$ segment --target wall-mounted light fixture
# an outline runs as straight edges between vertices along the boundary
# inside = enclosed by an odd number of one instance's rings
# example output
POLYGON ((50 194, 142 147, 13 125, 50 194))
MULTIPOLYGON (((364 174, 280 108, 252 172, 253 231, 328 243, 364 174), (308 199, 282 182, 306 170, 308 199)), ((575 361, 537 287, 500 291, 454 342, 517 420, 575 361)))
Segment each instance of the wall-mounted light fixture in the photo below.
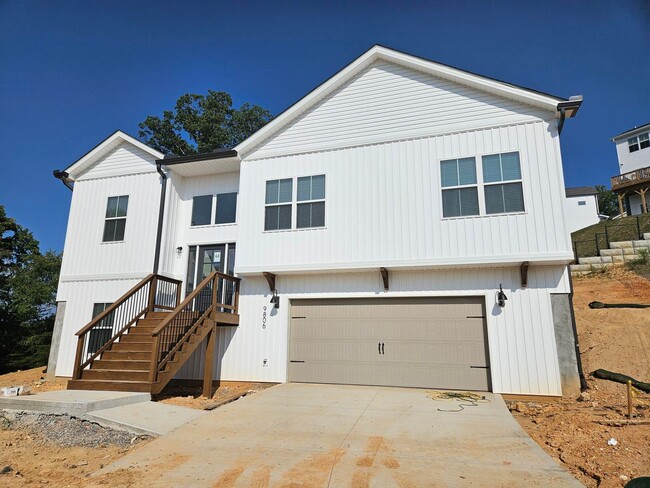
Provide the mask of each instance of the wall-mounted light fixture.
POLYGON ((500 286, 499 290, 496 295, 497 301, 498 306, 502 308, 505 307, 505 301, 508 299, 502 288, 502 287, 501 283, 500 286))
POLYGON ((280 304, 280 300, 276 290, 274 288, 273 292, 273 296, 271 298, 270 303, 273 304, 275 309, 279 309, 280 304))
POLYGON ((183 247, 181 246, 180 246, 176 248, 176 253, 178 257, 180 257, 183 251, 183 247))

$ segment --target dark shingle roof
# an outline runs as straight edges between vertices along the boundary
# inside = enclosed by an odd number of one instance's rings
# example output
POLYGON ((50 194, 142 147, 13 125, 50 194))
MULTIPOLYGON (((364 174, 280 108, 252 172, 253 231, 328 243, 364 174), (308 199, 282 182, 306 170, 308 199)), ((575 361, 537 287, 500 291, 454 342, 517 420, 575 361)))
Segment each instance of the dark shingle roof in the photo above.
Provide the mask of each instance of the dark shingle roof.
POLYGON ((646 123, 646 124, 641 125, 625 131, 613 137, 611 140, 615 140, 634 132, 640 130, 647 129, 645 128, 650 128, 650 123, 646 123))
POLYGON ((566 193, 566 197, 575 197, 580 196, 597 195, 597 190, 592 186, 581 186, 583 187, 565 188, 566 193))

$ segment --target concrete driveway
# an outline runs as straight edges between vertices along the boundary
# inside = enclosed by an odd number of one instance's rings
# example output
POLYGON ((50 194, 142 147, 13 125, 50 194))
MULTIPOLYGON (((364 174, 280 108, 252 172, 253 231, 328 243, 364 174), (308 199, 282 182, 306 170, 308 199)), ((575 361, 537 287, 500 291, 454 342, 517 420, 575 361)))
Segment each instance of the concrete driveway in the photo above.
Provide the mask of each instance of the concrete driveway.
POLYGON ((511 416, 500 396, 487 394, 489 401, 457 412, 441 412, 436 409, 458 410, 458 402, 432 401, 427 390, 375 387, 298 384, 281 384, 215 410, 134 451, 96 474, 123 469, 142 470, 142 486, 261 487, 272 486, 299 487, 456 487, 460 486, 511 487, 530 486, 577 487, 583 486, 533 442, 511 416))

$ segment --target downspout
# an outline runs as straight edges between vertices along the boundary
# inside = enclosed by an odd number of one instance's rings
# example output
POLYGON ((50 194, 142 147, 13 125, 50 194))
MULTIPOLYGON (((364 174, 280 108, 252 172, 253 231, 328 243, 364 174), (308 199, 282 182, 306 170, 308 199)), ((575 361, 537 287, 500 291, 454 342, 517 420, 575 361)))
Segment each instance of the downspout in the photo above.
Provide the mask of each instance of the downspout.
POLYGON ((561 135, 562 130, 564 125, 566 115, 565 111, 566 111, 565 107, 561 107, 560 110, 560 119, 558 125, 558 136, 561 135))
POLYGON ((54 170, 53 172, 53 176, 58 179, 71 191, 73 191, 73 187, 70 183, 69 174, 66 172, 58 170, 54 170))
POLYGON ((580 380, 581 390, 584 391, 588 390, 588 386, 584 374, 582 364, 578 333, 575 319, 573 299, 573 285, 571 273, 569 266, 567 267, 570 291, 569 296, 569 300, 571 316, 571 320, 574 337, 575 350, 576 356, 576 362, 580 380))
POLYGON ((162 238, 162 231, 164 216, 164 211, 166 192, 167 175, 161 170, 161 161, 156 161, 156 169, 161 177, 161 190, 159 208, 158 222, 153 269, 153 274, 157 274, 159 266, 161 242, 162 238))

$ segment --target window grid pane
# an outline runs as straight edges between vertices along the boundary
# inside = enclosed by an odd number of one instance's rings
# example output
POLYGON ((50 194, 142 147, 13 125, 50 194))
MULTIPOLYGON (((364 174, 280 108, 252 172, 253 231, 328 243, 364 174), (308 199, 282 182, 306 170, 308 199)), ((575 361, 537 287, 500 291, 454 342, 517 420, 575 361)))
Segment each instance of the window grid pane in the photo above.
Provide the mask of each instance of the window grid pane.
POLYGON ((476 171, 475 158, 464 158, 458 160, 458 165, 459 185, 469 185, 477 183, 476 171))
POLYGON ((129 197, 127 196, 119 196, 118 199, 116 215, 118 217, 125 217, 127 214, 128 205, 128 201, 129 197))
POLYGON ((448 160, 446 161, 441 161, 441 181, 442 187, 458 186, 458 171, 457 160, 448 160))
POLYGON ((313 203, 306 203, 298 204, 297 209, 297 228, 324 227, 325 223, 325 202, 315 202, 313 203))
POLYGON ((488 156, 483 156, 482 160, 483 166, 483 179, 485 183, 495 182, 502 181, 502 177, 500 157, 499 155, 490 155, 488 156))
POLYGON ((118 197, 109 197, 107 203, 106 218, 112 218, 117 216, 117 211, 118 197))

